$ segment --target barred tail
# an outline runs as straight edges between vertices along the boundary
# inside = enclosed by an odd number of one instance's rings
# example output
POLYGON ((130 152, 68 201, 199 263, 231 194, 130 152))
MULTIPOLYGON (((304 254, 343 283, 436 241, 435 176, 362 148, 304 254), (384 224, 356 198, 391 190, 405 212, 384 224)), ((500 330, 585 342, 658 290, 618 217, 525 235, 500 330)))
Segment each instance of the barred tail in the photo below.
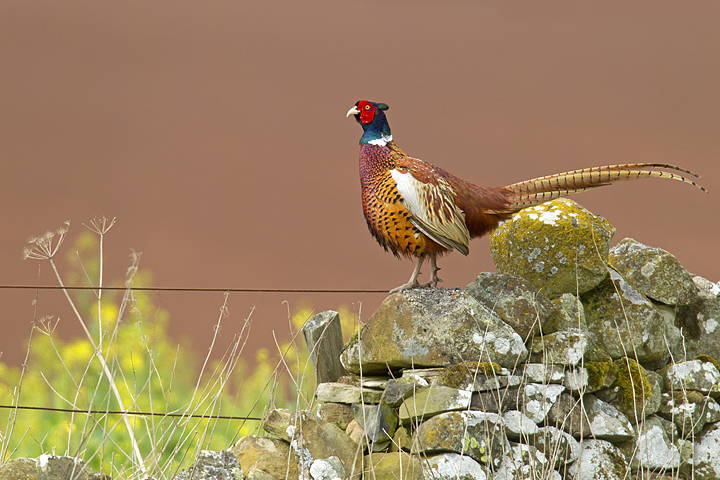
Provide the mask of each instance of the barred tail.
POLYGON ((505 187, 510 193, 509 198, 510 202, 509 210, 516 211, 526 207, 539 204, 553 199, 570 195, 594 188, 611 184, 615 182, 647 178, 666 178, 684 182, 694 186, 707 193, 706 189, 677 172, 700 178, 698 175, 686 169, 668 164, 641 163, 594 167, 545 176, 509 185, 505 187), (652 168, 665 170, 647 170, 652 168))

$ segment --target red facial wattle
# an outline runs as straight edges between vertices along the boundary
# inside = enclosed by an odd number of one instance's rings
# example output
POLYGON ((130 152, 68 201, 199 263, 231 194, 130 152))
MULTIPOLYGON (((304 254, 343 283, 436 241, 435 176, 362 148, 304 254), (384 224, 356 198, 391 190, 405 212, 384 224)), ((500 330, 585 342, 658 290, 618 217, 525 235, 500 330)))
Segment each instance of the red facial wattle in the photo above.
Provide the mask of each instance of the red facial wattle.
POLYGON ((370 102, 366 101, 359 101, 357 107, 360 111, 360 119, 363 124, 367 124, 373 121, 375 117, 376 111, 376 107, 371 104, 370 102))

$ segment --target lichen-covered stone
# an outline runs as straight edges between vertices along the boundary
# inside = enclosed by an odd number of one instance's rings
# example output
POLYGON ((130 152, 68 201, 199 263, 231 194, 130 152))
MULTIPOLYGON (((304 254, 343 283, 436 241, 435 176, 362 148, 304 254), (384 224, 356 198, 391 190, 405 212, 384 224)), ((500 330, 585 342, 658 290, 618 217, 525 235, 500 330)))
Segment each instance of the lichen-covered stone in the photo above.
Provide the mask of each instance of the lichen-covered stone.
POLYGON ((548 460, 542 452, 533 446, 522 444, 518 444, 511 447, 508 455, 504 457, 502 465, 495 473, 494 480, 521 480, 539 478, 546 480, 562 480, 561 474, 554 470, 554 464, 548 460))
POLYGON ((550 365, 578 365, 588 351, 592 349, 595 343, 594 335, 587 331, 583 331, 578 329, 570 329, 572 330, 560 331, 546 335, 535 337, 531 346, 532 360, 539 359, 542 363, 550 365))
POLYGON ((568 391, 585 393, 587 391, 589 383, 589 374, 586 368, 578 366, 567 370, 567 372, 562 383, 562 384, 568 391))
POLYGON ((650 470, 667 470, 679 468, 681 461, 680 448, 673 442, 678 438, 673 424, 655 415, 646 417, 638 427, 638 433, 635 441, 621 446, 630 462, 630 466, 634 468, 642 468, 650 470))
POLYGON ((520 336, 496 315, 478 302, 462 289, 415 289, 388 296, 362 329, 357 340, 348 344, 341 358, 346 369, 353 373, 377 373, 419 366, 446 366, 466 361, 491 361, 509 367, 527 358, 527 351, 520 336))
POLYGON ((561 393, 565 390, 565 386, 554 384, 528 384, 524 386, 525 402, 522 407, 521 411, 533 421, 538 424, 543 423, 547 414, 559 397, 561 393))
POLYGON ((499 226, 490 236, 491 255, 498 272, 518 276, 527 280, 550 299, 566 293, 581 294, 592 289, 608 275, 606 266, 610 241, 615 231, 614 227, 603 218, 596 216, 570 199, 559 199, 522 210, 499 226))
POLYGON ((689 390, 678 390, 676 391, 663 393, 661 404, 658 414, 668 420, 674 422, 678 429, 682 438, 687 438, 693 435, 699 434, 702 430, 706 423, 714 423, 720 420, 720 407, 714 399, 697 391, 689 390))
POLYGON ((232 448, 232 452, 236 457, 243 471, 247 472, 251 469, 261 470, 271 475, 275 478, 285 478, 289 480, 298 479, 299 475, 298 465, 299 459, 288 443, 275 438, 255 436, 247 436, 240 439, 236 445, 232 448))
POLYGON ((596 288, 582 296, 581 299, 585 307, 585 316, 588 327, 596 336, 597 346, 615 359, 633 354, 642 364, 657 361, 668 354, 668 346, 673 347, 678 340, 678 332, 671 319, 665 316, 642 294, 625 281, 620 274, 611 269, 609 278, 596 288))
POLYGON ((423 463, 426 478, 437 480, 486 480, 487 477, 483 468, 480 464, 470 457, 450 452, 428 457, 423 463))
POLYGON ((412 420, 418 419, 429 418, 438 414, 450 411, 467 409, 470 405, 472 394, 470 391, 432 385, 427 387, 423 387, 417 390, 415 394, 405 399, 398 410, 399 418, 402 423, 406 424, 412 420))
POLYGON ((36 459, 24 458, 17 458, 8 461, 0 466, 0 480, 37 480, 38 476, 37 465, 36 459))
POLYGON ((677 306, 672 311, 675 325, 682 329, 683 335, 682 342, 678 342, 673 351, 673 356, 676 361, 680 361, 693 358, 700 354, 707 355, 715 359, 720 359, 720 283, 714 283, 702 277, 694 276, 693 281, 697 288, 697 296, 696 300, 686 305, 677 306))
MULTIPOLYGON (((231 451, 216 451, 204 450, 199 453, 197 458, 193 465, 185 471, 181 472, 173 477, 173 480, 242 480, 244 475, 236 456, 231 451)), ((91 480, 95 480, 94 476, 91 480)))
POLYGON ((658 372, 664 378, 664 391, 695 390, 705 394, 710 394, 714 396, 720 395, 720 372, 712 362, 699 360, 691 360, 666 366, 658 372))
POLYGON ((694 467, 692 474, 693 480, 717 480, 720 476, 720 424, 716 423, 704 431, 700 437, 696 441, 692 463, 694 467))
POLYGON ((350 405, 343 403, 318 403, 316 410, 316 415, 326 421, 334 424, 345 431, 349 422, 353 419, 350 405))
POLYGON ((581 453, 577 461, 570 466, 569 472, 572 476, 573 480, 623 480, 628 478, 628 466, 624 456, 621 451, 610 442, 603 440, 586 440, 582 445, 581 453))
POLYGON ((374 453, 366 455, 363 462, 364 467, 363 472, 363 478, 370 479, 392 479, 415 480, 424 480, 423 467, 420 458, 409 454, 405 452, 393 452, 391 453, 374 453))
POLYGON ((620 412, 613 406, 599 399, 592 394, 585 394, 582 398, 582 402, 563 392, 547 414, 547 424, 561 428, 576 438, 591 438, 602 439, 615 442, 627 441, 633 438, 635 434, 633 427, 625 415, 620 412))
POLYGON ((396 379, 389 379, 386 387, 383 392, 380 400, 385 402, 394 407, 398 407, 402 404, 403 400, 414 393, 418 388, 422 387, 429 386, 428 381, 421 377, 413 375, 414 376, 406 376, 396 379))
POLYGON ((464 411, 462 412, 448 412, 431 418, 418 426, 413 444, 414 453, 423 453, 423 455, 450 451, 468 456, 481 463, 499 466, 502 459, 502 454, 508 446, 502 426, 502 419, 498 415, 475 411, 464 411))
POLYGON ((559 315, 556 308, 545 295, 541 293, 527 281, 517 276, 498 273, 483 272, 471 283, 466 287, 466 291, 482 304, 495 313, 505 322, 509 325, 526 341, 540 332, 543 325, 554 315, 559 315))
POLYGON ((552 300, 553 305, 556 309, 556 314, 551 316, 546 322, 543 327, 543 332, 550 333, 563 330, 578 329, 583 331, 588 329, 585 319, 584 308, 581 301, 574 295, 570 293, 566 293, 552 300))
POLYGON ((636 424, 641 423, 644 418, 657 412, 660 407, 663 383, 661 377, 653 371, 647 371, 632 358, 622 358, 612 362, 616 365, 615 380, 608 389, 596 392, 596 396, 602 400, 615 406, 636 424))
POLYGON ((696 295, 697 288, 693 282, 691 276, 674 256, 661 248, 647 246, 630 238, 626 238, 609 250, 609 262, 625 279, 634 288, 648 297, 668 305, 684 305, 690 303, 696 295))
POLYGON ((546 426, 538 429, 535 435, 532 437, 531 442, 535 447, 545 455, 545 457, 553 463, 555 469, 560 469, 562 466, 570 464, 579 458, 580 444, 574 437, 558 428, 551 426, 546 426))
POLYGON ((529 383, 562 383, 565 377, 565 368, 563 365, 542 363, 525 363, 523 373, 529 383))
POLYGON ((510 410, 512 411, 505 412, 502 417, 506 435, 510 440, 519 441, 523 443, 527 443, 529 437, 536 435, 539 429, 536 423, 530 418, 521 412, 516 410, 510 410))

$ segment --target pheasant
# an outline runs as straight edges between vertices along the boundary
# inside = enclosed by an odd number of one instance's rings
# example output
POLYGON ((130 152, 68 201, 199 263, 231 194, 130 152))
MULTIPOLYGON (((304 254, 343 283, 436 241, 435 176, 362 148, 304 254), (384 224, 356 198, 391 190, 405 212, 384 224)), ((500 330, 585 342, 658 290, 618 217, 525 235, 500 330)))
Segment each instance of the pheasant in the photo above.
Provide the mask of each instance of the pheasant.
POLYGON ((700 178, 688 170, 674 165, 654 163, 639 163, 594 167, 545 176, 501 187, 482 187, 463 180, 438 167, 409 156, 395 144, 385 113, 389 105, 362 100, 356 103, 345 116, 353 115, 364 130, 360 142, 360 175, 363 211, 370 232, 382 247, 397 256, 418 257, 413 272, 408 282, 392 290, 391 293, 422 286, 434 286, 441 281, 438 277, 437 257, 454 249, 466 256, 469 252, 469 242, 471 238, 481 237, 496 228, 500 222, 523 208, 619 181, 643 178, 668 178, 688 183, 707 193, 705 189, 680 173, 700 178), (428 258, 431 268, 430 281, 422 285, 418 281, 421 267, 428 258))

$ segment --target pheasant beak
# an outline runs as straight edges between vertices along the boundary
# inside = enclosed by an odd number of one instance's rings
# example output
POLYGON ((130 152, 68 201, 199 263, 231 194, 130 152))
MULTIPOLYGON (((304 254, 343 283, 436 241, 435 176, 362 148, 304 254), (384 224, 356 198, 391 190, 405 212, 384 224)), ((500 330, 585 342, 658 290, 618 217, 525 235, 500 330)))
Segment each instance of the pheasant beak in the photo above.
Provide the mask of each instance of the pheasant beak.
POLYGON ((360 112, 357 107, 358 106, 354 106, 347 112, 346 117, 346 118, 350 116, 351 115, 358 115, 360 112))

